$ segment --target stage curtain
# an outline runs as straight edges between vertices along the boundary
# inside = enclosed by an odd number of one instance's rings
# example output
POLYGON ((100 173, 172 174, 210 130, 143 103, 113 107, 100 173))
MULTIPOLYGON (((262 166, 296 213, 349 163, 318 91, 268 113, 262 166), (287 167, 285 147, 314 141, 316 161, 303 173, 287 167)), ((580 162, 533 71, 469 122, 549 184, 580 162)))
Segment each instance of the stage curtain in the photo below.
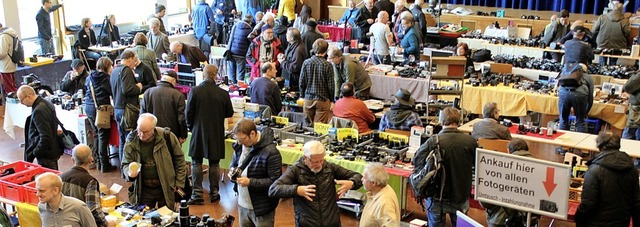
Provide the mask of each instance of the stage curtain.
MULTIPOLYGON (((551 1, 545 0, 447 0, 441 2, 444 4, 458 4, 474 6, 482 6, 512 9, 520 9, 542 11, 554 11, 558 12, 564 9, 566 9, 573 13, 589 14, 598 15, 602 14, 604 7, 608 5, 609 0, 597 0, 593 1, 573 0, 555 0, 551 1)), ((640 0, 631 0, 624 10, 626 12, 634 12, 640 5, 640 0)))

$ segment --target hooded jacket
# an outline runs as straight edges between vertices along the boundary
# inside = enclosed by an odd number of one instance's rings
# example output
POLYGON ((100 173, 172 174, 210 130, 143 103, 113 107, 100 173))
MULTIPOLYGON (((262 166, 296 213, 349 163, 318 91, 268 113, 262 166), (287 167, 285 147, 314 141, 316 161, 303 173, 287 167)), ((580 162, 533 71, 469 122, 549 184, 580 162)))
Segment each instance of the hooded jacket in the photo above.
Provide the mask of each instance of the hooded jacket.
MULTIPOLYGON (((261 130, 260 139, 251 149, 252 156, 251 160, 245 169, 247 170, 247 177, 251 179, 248 188, 251 201, 256 216, 261 216, 267 214, 276 209, 279 202, 279 198, 271 198, 268 196, 269 188, 282 174, 282 158, 280 152, 278 151, 274 142, 274 134, 271 128, 266 127, 261 130)), ((237 168, 243 164, 238 162, 242 152, 242 144, 235 143, 233 146, 234 152, 231 164, 231 168, 237 168)))
POLYGON ((281 40, 282 49, 285 50, 288 48, 289 42, 287 42, 287 40, 286 36, 289 25, 289 21, 287 17, 283 17, 279 17, 278 20, 279 23, 273 28, 274 36, 281 40))
POLYGON ((320 172, 315 173, 304 163, 303 156, 294 165, 289 167, 285 173, 277 180, 271 186, 269 190, 269 196, 277 198, 294 198, 294 212, 296 226, 305 227, 328 226, 340 226, 339 209, 336 202, 337 197, 335 180, 350 180, 354 182, 352 190, 358 190, 362 185, 361 179, 362 175, 333 163, 325 161, 320 172), (316 185, 316 195, 311 202, 304 197, 297 195, 297 187, 305 185, 316 185))
POLYGON ((627 37, 629 37, 630 31, 630 26, 629 19, 624 17, 622 12, 622 8, 619 8, 599 17, 593 25, 593 33, 596 38, 597 48, 602 49, 607 48, 612 49, 623 49, 627 47, 627 37))
POLYGON ((623 88, 623 90, 629 94, 629 101, 631 105, 640 105, 640 73, 639 73, 632 75, 629 79, 625 84, 623 88))
MULTIPOLYGON (((638 171, 634 166, 630 156, 625 153, 618 150, 603 150, 591 160, 587 162, 588 169, 584 177, 584 183, 581 198, 581 203, 578 208, 575 215, 576 226, 629 226, 630 218, 634 220, 640 220, 640 193, 638 176, 638 171)), ((634 226, 640 226, 640 222, 634 221, 634 226)))
POLYGON ((101 71, 93 71, 91 75, 87 77, 86 81, 84 85, 85 93, 85 110, 87 115, 94 116, 96 115, 96 104, 98 106, 110 104, 110 98, 112 95, 112 91, 110 81, 110 76, 108 73, 101 71), (97 103, 94 100, 91 90, 91 84, 93 85, 93 89, 95 94, 95 99, 97 103))
POLYGON ((11 59, 9 55, 12 53, 13 45, 13 37, 16 37, 17 35, 16 31, 12 28, 6 27, 0 30, 0 73, 11 73, 16 71, 16 65, 11 59))
POLYGON ((390 109, 383 116, 380 122, 379 129, 381 132, 388 128, 400 130, 410 130, 412 126, 422 126, 422 123, 418 114, 414 112, 411 106, 404 105, 397 103, 392 105, 390 109))

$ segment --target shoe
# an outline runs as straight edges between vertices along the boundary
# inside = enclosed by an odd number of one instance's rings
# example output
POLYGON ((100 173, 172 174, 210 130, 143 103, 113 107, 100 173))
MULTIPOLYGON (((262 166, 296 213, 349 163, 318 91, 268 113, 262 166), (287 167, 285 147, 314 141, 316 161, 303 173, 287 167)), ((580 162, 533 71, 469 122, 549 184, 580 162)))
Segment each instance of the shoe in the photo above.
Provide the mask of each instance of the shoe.
POLYGON ((210 196, 210 202, 213 203, 214 203, 220 200, 220 195, 212 195, 214 196, 210 196))
POLYGON ((204 199, 192 199, 194 198, 190 199, 189 200, 187 203, 189 205, 204 205, 204 199))

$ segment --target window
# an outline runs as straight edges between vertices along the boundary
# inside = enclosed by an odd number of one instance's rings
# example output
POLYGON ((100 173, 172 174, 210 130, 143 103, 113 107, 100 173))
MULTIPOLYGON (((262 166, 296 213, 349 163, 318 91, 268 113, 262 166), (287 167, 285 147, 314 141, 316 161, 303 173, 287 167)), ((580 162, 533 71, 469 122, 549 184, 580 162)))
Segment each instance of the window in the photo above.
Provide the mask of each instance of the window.
POLYGON ((107 2, 80 0, 64 0, 66 25, 80 25, 82 18, 86 17, 91 18, 92 23, 95 25, 101 25, 106 15, 113 14, 115 15, 117 24, 128 23, 140 23, 146 20, 148 16, 153 14, 155 10, 154 7, 156 0, 111 0, 107 2))
POLYGON ((165 6, 166 6, 167 10, 166 14, 169 15, 184 13, 188 12, 188 9, 187 4, 188 0, 168 0, 165 6))
MULTIPOLYGON (((20 30, 22 39, 37 38, 38 34, 37 22, 35 18, 42 5, 40 0, 17 0, 18 10, 18 14, 20 22, 20 30)), ((52 19, 52 27, 53 25, 53 17, 52 19)))

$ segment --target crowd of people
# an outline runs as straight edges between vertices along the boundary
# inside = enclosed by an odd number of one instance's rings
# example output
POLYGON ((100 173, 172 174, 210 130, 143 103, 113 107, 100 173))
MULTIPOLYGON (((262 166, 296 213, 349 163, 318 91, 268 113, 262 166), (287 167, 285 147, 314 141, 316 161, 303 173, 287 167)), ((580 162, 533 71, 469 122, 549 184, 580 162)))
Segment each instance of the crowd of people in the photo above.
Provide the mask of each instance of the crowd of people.
MULTIPOLYGON (((180 42, 169 42, 163 20, 167 8, 157 4, 154 14, 148 18, 150 32, 135 34, 134 45, 117 56, 121 64, 115 64, 111 57, 87 50, 103 38, 95 36, 90 18, 82 19, 77 42, 84 56, 72 61, 70 70, 61 81, 60 89, 70 93, 84 90, 84 106, 89 122, 96 122, 99 112, 112 105, 119 139, 118 162, 114 166, 109 150, 110 129, 90 124, 94 133, 92 147, 81 144, 72 149, 73 167, 62 175, 42 174, 36 180, 40 201, 39 208, 44 225, 108 226, 100 202, 97 180, 87 171, 94 167, 104 173, 120 169, 123 179, 133 182, 129 190, 129 202, 175 210, 177 199, 186 199, 189 205, 204 205, 207 192, 210 204, 226 198, 220 196, 220 168, 230 168, 228 177, 235 183, 240 226, 273 226, 280 198, 293 198, 295 222, 297 226, 340 226, 336 200, 350 190, 362 187, 368 192, 359 226, 399 226, 400 208, 395 191, 387 184, 389 176, 382 164, 368 164, 361 174, 325 160, 325 146, 316 140, 303 144, 303 156, 283 173, 281 155, 274 143, 274 131, 267 127, 259 130, 253 120, 240 119, 230 131, 235 140, 232 157, 225 157, 225 119, 233 116, 234 112, 229 93, 220 87, 221 77, 226 76, 231 85, 249 82, 251 102, 267 106, 274 116, 283 111, 280 91, 286 87, 299 93, 303 101, 303 114, 313 122, 328 123, 335 117, 351 120, 360 133, 392 129, 408 131, 414 126, 424 126, 420 116, 415 110, 415 100, 407 89, 401 88, 393 95, 394 103, 382 117, 376 129, 369 126, 377 119, 362 101, 370 98, 372 83, 363 63, 332 47, 311 16, 311 7, 294 0, 280 0, 278 14, 257 12, 244 14, 225 35, 224 27, 238 14, 233 0, 217 0, 210 6, 203 0, 199 0, 189 15, 196 39, 201 41, 211 34, 218 44, 226 43, 229 53, 227 75, 221 75, 215 65, 208 65, 206 50, 180 42), (203 70, 203 82, 191 88, 186 97, 177 90, 178 74, 170 70, 161 73, 157 59, 175 60, 203 70), (209 162, 209 190, 203 188, 204 158, 209 162), (190 169, 181 148, 188 138, 188 132, 192 133, 189 143, 190 169), (186 198, 177 198, 189 185, 190 180, 193 185, 186 198), (231 166, 220 166, 220 159, 232 158, 231 166), (83 60, 95 60, 95 71, 83 60)), ((429 226, 444 226, 447 214, 455 227, 456 211, 468 211, 477 139, 496 139, 511 140, 507 149, 514 155, 532 157, 524 140, 512 138, 508 129, 499 123, 500 111, 498 103, 490 102, 482 110, 482 120, 475 124, 471 135, 458 131, 463 114, 456 108, 444 108, 440 114, 441 131, 421 145, 412 160, 413 166, 423 166, 427 156, 436 146, 448 151, 443 157, 447 183, 440 198, 424 198, 429 226)), ((637 172, 629 156, 620 151, 620 137, 609 132, 598 134, 596 142, 600 151, 588 164, 581 204, 576 213, 576 223, 588 225, 628 224, 630 217, 640 218, 640 192, 637 172)), ((405 0, 364 0, 364 6, 358 9, 352 0, 341 21, 359 30, 361 42, 372 45, 374 64, 389 64, 395 54, 402 54, 406 63, 420 60, 420 46, 426 42, 426 21, 418 0, 408 9, 405 0)), ((61 147, 57 139, 59 122, 53 104, 39 96, 31 86, 11 87, 15 67, 2 50, 9 49, 9 37, 3 35, 0 39, 0 66, 5 92, 16 91, 19 102, 32 109, 25 128, 26 141, 24 159, 57 170, 61 147)), ((543 42, 565 45, 565 62, 589 64, 594 58, 592 48, 620 48, 623 42, 616 39, 628 36, 628 20, 621 17, 622 5, 616 1, 611 11, 597 19, 592 33, 580 20, 569 25, 569 13, 563 10, 543 31, 543 42)), ((560 129, 568 129, 571 108, 576 118, 576 131, 586 132, 585 117, 592 105, 593 80, 586 72, 578 86, 559 86, 560 129)), ((640 139, 640 132, 638 73, 623 87, 631 100, 628 124, 622 137, 640 139)), ((62 6, 43 0, 37 16, 39 44, 43 53, 54 53, 49 14, 62 6)), ((487 222, 491 226, 504 226, 506 219, 517 210, 482 203, 487 209, 487 222)), ((462 42, 455 53, 470 60, 470 49, 462 42)), ((0 25, 0 33, 16 36, 15 30, 0 25)), ((110 24, 117 35, 115 16, 109 15, 110 24)), ((563 57, 551 53, 550 58, 563 57)))

